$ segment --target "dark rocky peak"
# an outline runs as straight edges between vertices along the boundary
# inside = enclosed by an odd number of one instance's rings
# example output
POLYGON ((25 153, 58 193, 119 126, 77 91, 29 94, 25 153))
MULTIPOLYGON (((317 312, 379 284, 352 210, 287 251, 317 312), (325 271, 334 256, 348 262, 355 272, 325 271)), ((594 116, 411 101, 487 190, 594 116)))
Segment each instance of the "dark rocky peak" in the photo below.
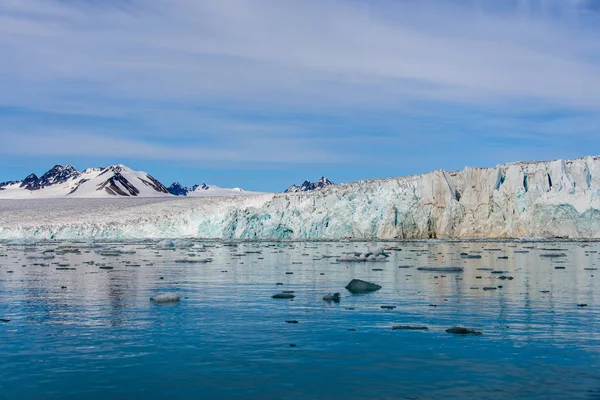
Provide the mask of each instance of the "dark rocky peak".
POLYGON ((323 176, 318 181, 312 182, 305 180, 300 186, 294 185, 291 186, 284 191, 284 193, 290 193, 305 192, 322 189, 326 187, 335 184, 327 178, 323 176))
POLYGON ((168 188, 168 192, 176 196, 186 196, 189 191, 189 189, 178 182, 173 182, 168 188))
POLYGON ((28 175, 21 183, 20 187, 24 188, 28 190, 36 190, 40 188, 39 183, 39 179, 36 174, 32 173, 32 174, 28 175))
POLYGON ((63 166, 61 165, 56 165, 39 178, 38 183, 39 188, 43 188, 52 185, 65 183, 68 180, 77 178, 81 173, 72 166, 68 165, 63 166))
POLYGON ((119 174, 124 171, 127 167, 124 166, 124 165, 118 164, 120 165, 111 165, 103 169, 101 173, 98 175, 103 175, 108 173, 119 174))
POLYGON ((200 184, 202 185, 195 185, 193 186, 191 191, 203 190, 207 190, 211 187, 210 186, 204 183, 200 184))
POLYGON ((331 185, 334 185, 334 183, 324 176, 322 176, 315 184, 320 188, 331 185))

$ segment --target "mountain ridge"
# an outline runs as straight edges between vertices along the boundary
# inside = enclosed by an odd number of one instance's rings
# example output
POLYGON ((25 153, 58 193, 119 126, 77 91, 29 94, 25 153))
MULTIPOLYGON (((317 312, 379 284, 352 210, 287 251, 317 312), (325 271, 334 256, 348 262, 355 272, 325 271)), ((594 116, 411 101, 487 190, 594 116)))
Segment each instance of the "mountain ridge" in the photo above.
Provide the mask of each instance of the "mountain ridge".
POLYGON ((0 183, 0 199, 52 198, 69 197, 94 198, 101 197, 132 197, 193 196, 222 196, 246 194, 246 192, 239 188, 227 189, 205 184, 195 185, 191 188, 187 188, 178 183, 174 183, 168 188, 151 175, 143 171, 135 171, 122 164, 117 164, 106 167, 94 167, 79 171, 72 166, 73 165, 56 165, 39 177, 33 172, 22 180, 18 181, 8 181, 0 183))
POLYGON ((309 180, 305 180, 300 186, 294 184, 287 188, 283 193, 289 193, 308 192, 316 190, 320 190, 325 188, 329 186, 336 185, 326 177, 322 176, 320 179, 314 182, 310 182, 309 180))

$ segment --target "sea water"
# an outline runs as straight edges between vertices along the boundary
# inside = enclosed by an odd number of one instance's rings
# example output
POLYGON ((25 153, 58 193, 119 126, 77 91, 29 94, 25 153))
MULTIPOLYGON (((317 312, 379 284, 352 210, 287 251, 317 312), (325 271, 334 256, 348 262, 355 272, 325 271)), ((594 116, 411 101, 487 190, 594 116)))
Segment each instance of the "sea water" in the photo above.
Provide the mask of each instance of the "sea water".
POLYGON ((600 283, 600 243, 575 242, 386 242, 388 262, 337 262, 336 258, 353 251, 366 252, 371 243, 339 242, 160 242, 110 243, 0 243, 0 318, 10 321, 0 323, 0 399, 199 399, 466 399, 600 399, 600 283), (354 277, 382 285, 379 291, 360 295, 352 294, 343 287, 354 277), (177 293, 181 300, 174 304, 157 304, 149 298, 162 293, 177 293), (452 335, 445 330, 457 324, 481 331, 482 335, 452 335), (425 272, 416 269, 427 266, 462 266, 465 272, 425 272), (424 331, 392 330, 395 325, 426 326, 424 331), (294 290, 294 299, 272 299, 273 294, 294 290), (340 292, 340 303, 323 301, 324 294, 340 292))

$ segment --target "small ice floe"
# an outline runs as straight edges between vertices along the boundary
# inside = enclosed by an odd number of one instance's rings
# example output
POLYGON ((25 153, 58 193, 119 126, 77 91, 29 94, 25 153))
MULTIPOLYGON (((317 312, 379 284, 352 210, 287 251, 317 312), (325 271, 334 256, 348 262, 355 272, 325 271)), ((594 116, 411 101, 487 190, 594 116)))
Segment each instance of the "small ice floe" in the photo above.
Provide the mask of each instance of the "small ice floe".
POLYGON ((385 248, 383 247, 368 247, 368 253, 371 253, 377 256, 377 255, 390 256, 386 253, 385 252, 385 248))
POLYGON ((385 252, 385 247, 369 247, 367 252, 363 253, 359 252, 355 252, 351 254, 347 254, 342 256, 337 259, 338 262, 387 262, 388 260, 389 254, 385 252))
POLYGON ((103 247, 103 246, 95 242, 94 238, 93 237, 89 237, 86 241, 85 243, 85 247, 90 248, 98 248, 103 247))
POLYGON ((478 254, 474 254, 462 253, 460 254, 461 258, 468 259, 481 259, 482 257, 482 256, 478 254))
POLYGON ((545 254, 540 254, 540 257, 545 258, 558 258, 565 257, 568 255, 564 253, 547 253, 545 254))
POLYGON ((336 293, 332 294, 328 294, 324 296, 323 295, 323 300, 327 302, 339 302, 341 297, 340 298, 340 293, 336 293))
POLYGON ((420 271, 431 272, 463 272, 464 268, 463 267, 451 266, 436 266, 432 267, 420 267, 416 269, 420 271))
POLYGON ((367 293, 379 290, 381 286, 376 284, 358 279, 354 279, 348 283, 345 288, 352 293, 356 294, 363 293, 367 293))
POLYGON ((464 327, 460 326, 456 326, 446 330, 447 333, 462 335, 482 335, 482 332, 477 330, 464 327))
POLYGON ((180 301, 180 297, 178 294, 174 293, 165 293, 157 295, 156 295, 150 298, 150 300, 156 303, 175 303, 180 301))
POLYGON ((209 263, 213 261, 212 258, 187 258, 185 259, 179 259, 175 260, 175 263, 191 264, 194 263, 209 263))
POLYGON ((114 257, 118 257, 122 254, 120 250, 118 249, 106 249, 108 250, 99 251, 96 253, 102 256, 114 257))
POLYGON ((397 325, 399 326, 394 326, 393 325, 392 330, 404 330, 417 331, 421 331, 428 330, 428 327, 424 326, 417 326, 401 325, 397 325))
POLYGON ((193 247, 194 243, 190 240, 182 239, 176 239, 172 240, 170 239, 167 239, 160 241, 157 243, 157 247, 160 248, 167 249, 186 248, 193 247))
POLYGON ((513 280, 514 278, 515 277, 503 275, 501 276, 497 279, 504 280, 513 280))
POLYGON ((296 296, 294 294, 290 293, 279 293, 272 296, 273 299, 292 299, 296 296))
POLYGON ((25 238, 21 239, 16 239, 10 240, 7 244, 11 246, 35 246, 37 243, 37 241, 33 239, 28 238, 25 238))

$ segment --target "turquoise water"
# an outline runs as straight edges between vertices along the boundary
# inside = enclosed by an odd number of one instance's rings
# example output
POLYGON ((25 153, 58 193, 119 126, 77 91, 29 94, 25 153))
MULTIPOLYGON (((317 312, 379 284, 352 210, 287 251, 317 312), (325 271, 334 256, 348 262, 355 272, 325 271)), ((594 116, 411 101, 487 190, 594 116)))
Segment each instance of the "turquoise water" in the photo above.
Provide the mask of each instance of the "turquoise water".
POLYGON ((428 242, 382 243, 391 248, 388 263, 335 263, 335 258, 346 252, 367 249, 364 243, 234 243, 195 242, 191 249, 159 249, 156 243, 110 243, 101 248, 89 248, 84 244, 49 243, 33 245, 0 244, 0 317, 11 321, 0 323, 0 399, 131 399, 135 398, 276 399, 454 399, 475 398, 498 399, 600 399, 600 270, 600 244, 571 242, 543 243, 458 243, 428 242), (383 289, 367 295, 352 295, 343 288, 354 277, 380 284, 383 289), (176 305, 153 304, 148 298, 162 292, 177 292, 182 300, 176 305), (465 266, 464 273, 441 273, 416 271, 417 266, 465 266), (480 336, 455 336, 444 330, 458 324, 484 331, 480 336), (392 330, 393 325, 427 325, 428 331, 392 330), (341 292, 340 304, 323 302, 323 294, 341 292), (295 290, 294 300, 270 298, 283 290, 295 290), (499 280, 499 274, 477 268, 491 268, 515 279, 499 280), (211 263, 181 262, 211 257, 211 263), (397 306, 393 310, 381 309, 382 305, 397 306), (463 253, 482 258, 466 258, 463 253))

